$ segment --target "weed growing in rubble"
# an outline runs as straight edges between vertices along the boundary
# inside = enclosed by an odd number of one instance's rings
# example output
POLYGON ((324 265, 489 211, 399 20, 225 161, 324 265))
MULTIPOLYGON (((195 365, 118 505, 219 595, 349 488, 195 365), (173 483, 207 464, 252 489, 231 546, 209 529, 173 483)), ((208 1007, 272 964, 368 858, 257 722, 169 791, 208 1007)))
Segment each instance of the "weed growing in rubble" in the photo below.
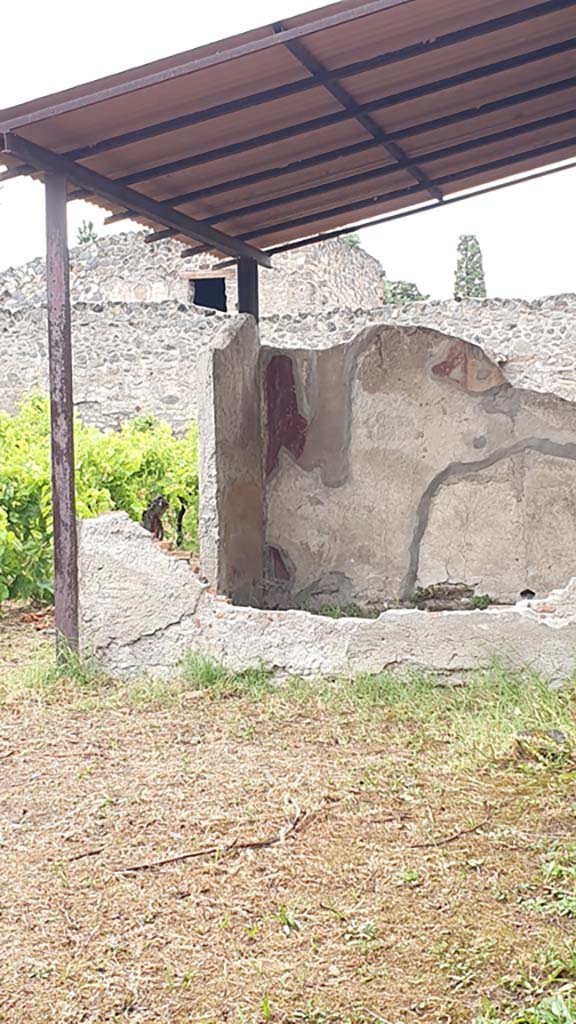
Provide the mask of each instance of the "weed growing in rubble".
POLYGON ((375 619, 383 612, 379 609, 373 608, 363 608, 355 604, 346 604, 344 605, 323 605, 318 609, 317 614, 327 617, 334 618, 364 618, 375 619))

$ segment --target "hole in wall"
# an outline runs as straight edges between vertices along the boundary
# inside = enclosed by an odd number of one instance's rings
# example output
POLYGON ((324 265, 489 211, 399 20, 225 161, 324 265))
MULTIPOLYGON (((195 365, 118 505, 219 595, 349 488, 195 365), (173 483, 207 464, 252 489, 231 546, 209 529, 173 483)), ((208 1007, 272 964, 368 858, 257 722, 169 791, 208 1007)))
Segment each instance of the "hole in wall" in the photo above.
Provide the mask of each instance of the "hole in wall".
POLYGON ((227 305, 225 277, 212 277, 210 278, 199 278, 191 281, 190 284, 192 294, 191 299, 195 305, 213 309, 224 312, 227 312, 227 305))
POLYGON ((535 598, 536 595, 534 591, 530 589, 526 589, 520 592, 520 599, 526 600, 535 598))

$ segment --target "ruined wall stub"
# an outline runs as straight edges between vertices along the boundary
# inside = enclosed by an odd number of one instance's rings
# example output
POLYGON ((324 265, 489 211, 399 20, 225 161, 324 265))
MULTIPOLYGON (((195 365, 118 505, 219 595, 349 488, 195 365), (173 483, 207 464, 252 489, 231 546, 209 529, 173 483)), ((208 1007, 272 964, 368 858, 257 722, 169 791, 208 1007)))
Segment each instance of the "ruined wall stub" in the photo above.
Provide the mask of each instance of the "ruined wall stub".
POLYGON ((567 582, 576 571, 576 406, 559 398, 514 388, 476 345, 421 328, 374 326, 363 331, 350 343, 321 351, 264 349, 263 380, 266 417, 266 525, 268 600, 271 604, 309 606, 352 603, 377 607, 397 598, 407 599, 416 588, 448 582, 463 583, 497 600, 514 600, 526 589, 541 593, 567 582))
POLYGON ((80 627, 82 648, 112 674, 125 675, 146 673, 163 676, 172 672, 189 649, 214 659, 233 670, 263 667, 280 673, 313 678, 408 670, 456 674, 492 665, 495 659, 513 671, 528 667, 555 681, 573 677, 576 646, 576 578, 563 590, 548 595, 543 602, 522 602, 514 607, 480 611, 431 613, 415 610, 389 610, 373 621, 359 618, 331 618, 296 610, 281 612, 232 605, 210 591, 184 562, 169 557, 154 541, 149 533, 120 511, 80 523, 80 627))
POLYGON ((240 604, 259 604, 262 599, 264 534, 263 510, 262 455, 259 378, 259 344, 256 324, 252 317, 241 316, 221 331, 216 340, 215 348, 204 355, 201 367, 203 395, 199 418, 200 546, 202 570, 213 586, 240 604))

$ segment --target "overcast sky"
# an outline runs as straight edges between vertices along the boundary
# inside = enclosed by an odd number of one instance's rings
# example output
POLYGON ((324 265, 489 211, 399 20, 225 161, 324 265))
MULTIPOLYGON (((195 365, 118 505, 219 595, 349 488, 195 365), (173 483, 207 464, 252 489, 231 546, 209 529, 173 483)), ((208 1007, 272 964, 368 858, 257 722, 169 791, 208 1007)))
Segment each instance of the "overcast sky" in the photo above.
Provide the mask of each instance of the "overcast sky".
MULTIPOLYGON (((216 39, 308 10, 314 0, 248 0, 243 5, 234 0, 211 0, 210 4, 191 0, 164 0, 164 4, 147 0, 102 0, 84 15, 76 0, 30 0, 26 3, 7 3, 2 14, 2 55, 0 59, 0 104, 1 108, 197 46, 216 39)), ((576 169, 544 179, 362 232, 362 245, 380 260, 390 277, 412 280, 425 292, 439 298, 451 296, 458 235, 477 234, 482 247, 489 295, 532 297, 576 290, 576 169)), ((36 182, 17 180, 6 183, 0 194, 0 270, 44 254, 43 187, 36 182)), ((103 216, 93 207, 78 202, 69 205, 70 242, 74 242, 78 225, 84 217, 92 219, 102 234, 113 229, 100 229, 103 216)))

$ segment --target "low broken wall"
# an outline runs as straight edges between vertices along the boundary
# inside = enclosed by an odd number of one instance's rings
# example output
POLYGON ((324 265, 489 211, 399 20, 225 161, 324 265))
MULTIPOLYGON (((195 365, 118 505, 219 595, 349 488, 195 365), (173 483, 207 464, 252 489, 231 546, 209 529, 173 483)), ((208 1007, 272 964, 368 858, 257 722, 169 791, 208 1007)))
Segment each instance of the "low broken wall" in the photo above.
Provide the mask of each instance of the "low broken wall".
POLYGON ((551 594, 545 603, 520 604, 514 608, 471 612, 387 611, 376 620, 327 618, 302 611, 279 612, 233 606, 209 591, 184 562, 169 558, 145 531, 124 513, 113 513, 80 523, 80 606, 82 651, 94 655, 103 667, 114 674, 170 674, 187 651, 193 649, 234 669, 259 666, 303 677, 340 676, 414 667, 434 672, 460 672, 489 666, 495 658, 515 669, 527 667, 554 680, 572 675, 576 658, 576 579, 564 590, 551 594))
POLYGON ((269 606, 318 608, 328 604, 382 607, 391 601, 409 599, 416 589, 439 584, 465 584, 497 601, 515 601, 525 589, 539 594, 566 583, 576 572, 576 404, 510 385, 500 368, 474 344, 427 328, 399 326, 370 326, 347 344, 316 350, 265 349, 263 353, 268 599, 269 606))

